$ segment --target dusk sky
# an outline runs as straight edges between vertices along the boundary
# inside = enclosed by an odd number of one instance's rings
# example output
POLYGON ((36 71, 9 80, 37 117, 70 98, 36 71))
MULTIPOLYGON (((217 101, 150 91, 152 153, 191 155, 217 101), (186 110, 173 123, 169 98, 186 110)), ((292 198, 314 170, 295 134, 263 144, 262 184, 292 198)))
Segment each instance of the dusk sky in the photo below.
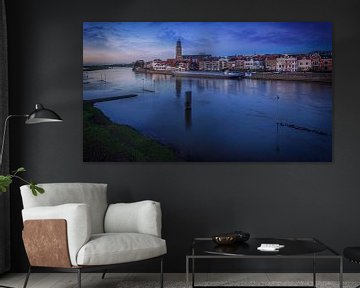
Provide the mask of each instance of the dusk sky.
POLYGON ((273 53, 305 53, 317 50, 332 50, 332 24, 328 22, 83 22, 83 65, 100 64, 109 64, 130 63, 140 59, 148 61, 159 58, 164 60, 175 57, 176 40, 181 40, 184 54, 198 54, 203 53, 215 56, 245 55, 273 53))

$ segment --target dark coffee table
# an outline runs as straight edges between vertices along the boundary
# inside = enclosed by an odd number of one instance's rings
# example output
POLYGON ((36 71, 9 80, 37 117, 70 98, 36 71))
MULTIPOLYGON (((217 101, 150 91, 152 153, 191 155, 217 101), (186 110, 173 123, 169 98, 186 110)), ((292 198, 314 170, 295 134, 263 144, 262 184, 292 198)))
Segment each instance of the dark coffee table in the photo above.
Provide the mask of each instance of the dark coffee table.
MULTIPOLYGON (((343 288, 343 260, 342 255, 338 254, 337 252, 315 238, 288 238, 284 239, 270 238, 251 238, 244 243, 226 246, 220 246, 216 244, 209 238, 194 238, 190 254, 186 256, 186 287, 189 287, 189 272, 191 267, 192 283, 191 287, 205 287, 201 286, 195 285, 195 260, 206 259, 223 259, 227 258, 252 259, 308 259, 312 259, 313 273, 313 286, 293 286, 296 287, 316 287, 316 260, 325 259, 334 259, 339 261, 339 287, 343 288), (274 243, 286 246, 277 252, 263 252, 256 249, 262 244, 260 243, 274 243)), ((237 287, 248 287, 246 286, 234 286, 237 287)))

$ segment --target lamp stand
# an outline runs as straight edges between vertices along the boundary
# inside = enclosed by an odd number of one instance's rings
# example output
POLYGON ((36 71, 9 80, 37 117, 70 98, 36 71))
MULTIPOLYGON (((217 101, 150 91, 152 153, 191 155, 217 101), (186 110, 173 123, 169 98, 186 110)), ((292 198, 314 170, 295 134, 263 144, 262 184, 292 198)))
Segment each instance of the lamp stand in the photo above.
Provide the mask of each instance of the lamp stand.
MULTIPOLYGON (((1 149, 0 154, 0 169, 2 165, 2 163, 4 150, 5 142, 6 142, 7 130, 8 123, 11 118, 18 117, 23 117, 25 118, 29 116, 27 114, 23 114, 21 115, 11 115, 7 116, 4 123, 4 127, 2 141, 1 149)), ((0 287, 2 287, 1 285, 0 287)))

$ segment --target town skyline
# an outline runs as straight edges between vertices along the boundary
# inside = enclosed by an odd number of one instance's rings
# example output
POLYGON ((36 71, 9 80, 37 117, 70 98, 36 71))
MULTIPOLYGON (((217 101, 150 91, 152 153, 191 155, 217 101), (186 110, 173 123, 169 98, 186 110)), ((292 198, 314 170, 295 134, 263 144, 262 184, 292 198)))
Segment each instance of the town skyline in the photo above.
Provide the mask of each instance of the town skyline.
POLYGON ((240 55, 289 54, 304 54, 316 51, 332 51, 332 24, 328 22, 151 22, 84 22, 83 39, 83 65, 101 65, 123 63, 132 63, 140 59, 147 61, 158 59, 169 59, 174 58, 174 41, 182 40, 183 45, 183 53, 190 55, 206 54, 221 57, 240 55))

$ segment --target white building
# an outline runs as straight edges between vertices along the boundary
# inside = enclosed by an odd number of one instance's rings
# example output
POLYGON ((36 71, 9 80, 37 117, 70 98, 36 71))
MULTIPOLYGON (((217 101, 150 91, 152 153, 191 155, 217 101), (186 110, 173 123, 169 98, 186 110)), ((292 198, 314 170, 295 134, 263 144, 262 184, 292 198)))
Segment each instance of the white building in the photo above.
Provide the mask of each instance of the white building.
POLYGON ((222 58, 220 58, 219 61, 219 70, 224 70, 228 68, 228 58, 226 57, 222 58))
POLYGON ((312 67, 311 60, 310 58, 303 57, 297 60, 298 66, 298 70, 301 71, 310 71, 312 67))
POLYGON ((220 69, 220 61, 218 60, 210 59, 208 60, 200 61, 199 64, 199 70, 208 71, 219 71, 220 69))
POLYGON ((297 59, 294 57, 287 55, 285 55, 281 57, 276 59, 276 71, 281 72, 293 72, 297 71, 297 59))
POLYGON ((157 60, 153 60, 152 63, 152 69, 158 71, 165 71, 166 69, 166 65, 163 61, 159 60, 155 59, 157 60))
POLYGON ((253 70, 264 70, 264 61, 262 60, 253 60, 253 70))
POLYGON ((183 72, 187 70, 187 66, 186 63, 180 62, 175 69, 175 71, 179 71, 183 72))
POLYGON ((253 58, 247 58, 246 60, 245 58, 244 65, 244 69, 247 70, 253 70, 254 68, 254 62, 253 58))

